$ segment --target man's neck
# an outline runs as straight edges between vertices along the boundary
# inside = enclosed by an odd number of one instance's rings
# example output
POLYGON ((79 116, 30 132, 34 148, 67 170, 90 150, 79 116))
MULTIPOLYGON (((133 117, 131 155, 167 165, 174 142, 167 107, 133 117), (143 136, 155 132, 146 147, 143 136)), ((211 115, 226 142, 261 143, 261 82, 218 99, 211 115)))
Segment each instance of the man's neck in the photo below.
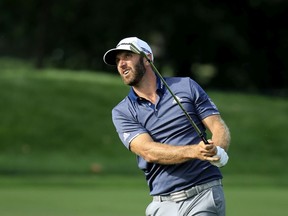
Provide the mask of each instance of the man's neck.
POLYGON ((154 72, 147 72, 140 82, 137 86, 133 86, 133 89, 138 96, 146 99, 155 104, 158 98, 158 96, 156 92, 157 88, 157 80, 156 76, 154 72))

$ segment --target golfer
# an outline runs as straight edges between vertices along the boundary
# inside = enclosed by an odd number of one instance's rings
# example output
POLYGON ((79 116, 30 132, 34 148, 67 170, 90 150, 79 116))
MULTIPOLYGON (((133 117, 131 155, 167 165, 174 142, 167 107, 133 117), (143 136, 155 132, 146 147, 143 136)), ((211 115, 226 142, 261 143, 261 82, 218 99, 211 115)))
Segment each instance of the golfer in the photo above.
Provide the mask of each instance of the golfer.
POLYGON ((195 81, 188 77, 168 77, 164 78, 168 86, 202 132, 206 136, 206 128, 211 132, 211 139, 208 139, 208 144, 204 143, 179 106, 172 95, 167 89, 159 77, 153 70, 150 62, 154 61, 153 53, 149 45, 144 41, 136 37, 129 37, 121 40, 115 48, 108 50, 103 57, 104 62, 109 65, 115 65, 124 83, 131 86, 130 92, 120 103, 113 108, 112 113, 113 122, 121 140, 128 150, 136 154, 138 167, 144 172, 152 200, 146 209, 146 216, 190 216, 194 215, 201 216, 225 216, 225 199, 221 181, 223 177, 220 170, 228 161, 227 151, 230 143, 230 131, 222 119, 217 108, 207 94, 195 81), (141 49, 149 59, 149 61, 142 55, 131 50, 132 43, 141 49))

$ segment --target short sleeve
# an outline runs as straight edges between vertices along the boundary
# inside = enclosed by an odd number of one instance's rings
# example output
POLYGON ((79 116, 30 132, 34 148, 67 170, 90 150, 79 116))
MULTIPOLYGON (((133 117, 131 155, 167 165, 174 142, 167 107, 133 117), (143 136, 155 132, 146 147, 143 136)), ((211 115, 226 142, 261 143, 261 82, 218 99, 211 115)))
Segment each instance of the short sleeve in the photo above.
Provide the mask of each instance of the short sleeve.
POLYGON ((133 139, 139 135, 145 133, 147 133, 147 131, 137 120, 137 115, 132 111, 134 110, 129 109, 127 105, 126 107, 124 102, 115 107, 112 111, 112 120, 120 139, 121 139, 122 143, 126 146, 126 148, 130 149, 130 144, 133 139))
POLYGON ((200 85, 191 79, 190 80, 191 94, 193 98, 192 101, 194 101, 195 108, 198 115, 202 120, 207 117, 211 115, 221 114, 220 113, 218 109, 214 103, 208 95, 201 87, 200 85))

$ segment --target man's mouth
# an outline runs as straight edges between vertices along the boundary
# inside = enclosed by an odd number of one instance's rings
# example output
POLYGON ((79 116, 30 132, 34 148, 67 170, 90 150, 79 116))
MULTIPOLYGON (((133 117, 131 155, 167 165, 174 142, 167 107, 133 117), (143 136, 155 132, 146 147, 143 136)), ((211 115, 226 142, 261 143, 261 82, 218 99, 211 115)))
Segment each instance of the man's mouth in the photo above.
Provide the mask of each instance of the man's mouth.
POLYGON ((131 70, 125 70, 123 74, 123 75, 127 75, 130 71, 131 70))

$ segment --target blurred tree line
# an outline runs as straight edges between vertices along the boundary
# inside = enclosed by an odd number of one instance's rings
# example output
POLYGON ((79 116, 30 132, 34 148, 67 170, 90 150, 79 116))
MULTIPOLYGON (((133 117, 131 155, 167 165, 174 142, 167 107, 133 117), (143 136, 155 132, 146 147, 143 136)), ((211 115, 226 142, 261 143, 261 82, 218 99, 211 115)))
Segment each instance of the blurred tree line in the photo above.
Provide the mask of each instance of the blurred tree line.
POLYGON ((147 41, 151 45, 155 55, 156 65, 162 73, 173 71, 173 75, 182 76, 191 76, 203 85, 207 87, 226 89, 276 91, 275 90, 287 90, 288 76, 288 30, 287 25, 288 1, 282 0, 250 0, 234 1, 224 0, 220 1, 206 0, 180 0, 176 2, 169 2, 162 0, 146 0, 138 1, 124 0, 120 1, 110 0, 71 0, 67 1, 43 0, 0 0, 0 56, 10 56, 31 59, 35 60, 35 65, 39 68, 50 66, 74 69, 102 70, 112 72, 116 70, 103 64, 102 57, 106 50, 115 46, 123 38, 129 36, 137 36, 147 41))

